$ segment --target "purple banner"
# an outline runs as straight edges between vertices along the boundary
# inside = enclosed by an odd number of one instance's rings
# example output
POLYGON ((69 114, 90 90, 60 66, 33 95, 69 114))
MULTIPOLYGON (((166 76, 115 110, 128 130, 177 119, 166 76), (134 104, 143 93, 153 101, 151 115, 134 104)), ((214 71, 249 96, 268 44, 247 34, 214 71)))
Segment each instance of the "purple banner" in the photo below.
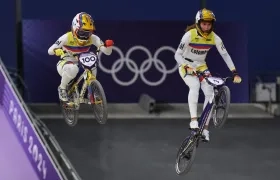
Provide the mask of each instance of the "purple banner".
MULTIPOLYGON (((62 179, 61 176, 56 168, 54 163, 47 150, 41 140, 23 106, 15 92, 6 75, 1 65, 0 69, 1 73, 0 74, 0 81, 2 92, 2 100, 1 104, 3 105, 4 111, 8 120, 19 140, 29 160, 40 179, 47 180, 58 180, 62 179)), ((27 166, 31 164, 26 164, 27 166)))
POLYGON ((24 178, 30 180, 38 180, 40 179, 37 175, 30 163, 22 148, 20 143, 18 143, 18 140, 7 119, 1 106, 0 108, 0 120, 1 118, 0 124, 1 128, 0 135, 1 148, 0 149, 0 179, 7 180, 22 180, 24 176, 24 178))
MULTIPOLYGON (((174 54, 184 33, 185 27, 193 22, 175 21, 96 21, 97 30, 97 34, 102 40, 111 39, 115 41, 114 51, 110 56, 102 55, 98 70, 97 77, 103 86, 107 97, 108 102, 123 103, 133 103, 138 101, 139 96, 143 93, 147 93, 160 102, 179 103, 186 103, 188 98, 188 88, 179 75, 175 59, 174 54)), ((23 23, 23 30, 25 81, 29 89, 31 97, 30 102, 58 102, 57 88, 61 79, 56 70, 56 64, 60 58, 48 55, 47 50, 61 35, 70 30, 71 21, 53 21, 25 20, 23 23)), ((244 24, 232 23, 216 23, 215 32, 223 39, 225 46, 230 54, 243 80, 240 85, 228 84, 232 92, 232 102, 236 103, 249 102, 247 43, 247 29, 244 24)), ((227 76, 231 74, 222 58, 214 47, 209 53, 206 60, 213 75, 217 73, 223 76, 227 76)), ((200 103, 204 96, 200 96, 200 103)))

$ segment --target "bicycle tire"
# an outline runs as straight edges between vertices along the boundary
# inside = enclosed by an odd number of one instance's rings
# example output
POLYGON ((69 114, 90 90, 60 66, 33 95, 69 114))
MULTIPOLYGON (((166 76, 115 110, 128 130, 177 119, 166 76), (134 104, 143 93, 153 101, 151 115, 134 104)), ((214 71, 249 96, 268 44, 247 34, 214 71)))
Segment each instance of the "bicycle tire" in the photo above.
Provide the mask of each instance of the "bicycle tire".
POLYGON ((177 174, 181 176, 185 175, 190 171, 196 155, 196 151, 198 146, 197 141, 198 143, 198 139, 195 136, 191 136, 189 137, 183 141, 177 153, 176 160, 175 169, 177 174), (186 166, 186 167, 181 170, 180 171, 179 166, 182 157, 183 158, 187 158, 185 157, 190 155, 189 160, 189 161, 186 166), (187 154, 186 156, 186 152, 189 153, 191 153, 191 156, 190 154, 187 154))
POLYGON ((93 94, 92 94, 94 97, 94 90, 93 86, 96 86, 99 92, 99 96, 101 96, 101 98, 103 106, 102 118, 101 119, 97 112, 97 105, 95 104, 91 104, 96 119, 99 124, 106 124, 108 117, 108 109, 106 96, 103 88, 101 84, 98 80, 94 80, 90 85, 90 89, 91 87, 93 94))
POLYGON ((219 90, 217 95, 216 98, 217 98, 216 100, 217 104, 215 105, 215 109, 213 113, 215 113, 213 117, 213 121, 215 128, 219 129, 223 127, 226 121, 228 116, 230 103, 231 97, 230 91, 228 87, 226 86, 222 86, 219 90), (220 98, 222 94, 223 93, 224 93, 226 97, 226 102, 224 106, 223 105, 224 113, 221 119, 217 118, 217 117, 219 106, 218 108, 220 102, 220 98))
MULTIPOLYGON (((62 111, 63 116, 65 121, 68 126, 72 127, 76 126, 76 125, 78 122, 79 109, 74 106, 75 107, 65 107, 67 106, 65 102, 61 101, 60 100, 60 104, 62 111), (69 114, 67 112, 68 109, 72 110, 72 114, 73 118, 69 118, 69 114)), ((69 98, 71 102, 72 100, 73 102, 78 100, 78 96, 77 96, 76 92, 73 92, 70 96, 69 98)))

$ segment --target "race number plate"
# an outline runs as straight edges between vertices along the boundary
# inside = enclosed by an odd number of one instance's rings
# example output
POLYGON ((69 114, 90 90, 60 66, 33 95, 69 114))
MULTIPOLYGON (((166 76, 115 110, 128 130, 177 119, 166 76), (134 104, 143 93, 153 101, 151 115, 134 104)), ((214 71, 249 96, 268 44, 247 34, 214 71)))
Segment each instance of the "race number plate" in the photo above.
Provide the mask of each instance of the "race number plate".
POLYGON ((209 82, 215 85, 222 85, 224 83, 223 79, 216 77, 209 77, 207 78, 209 82))
POLYGON ((97 56, 93 53, 84 53, 80 55, 79 60, 84 66, 91 67, 95 64, 97 60, 97 56))

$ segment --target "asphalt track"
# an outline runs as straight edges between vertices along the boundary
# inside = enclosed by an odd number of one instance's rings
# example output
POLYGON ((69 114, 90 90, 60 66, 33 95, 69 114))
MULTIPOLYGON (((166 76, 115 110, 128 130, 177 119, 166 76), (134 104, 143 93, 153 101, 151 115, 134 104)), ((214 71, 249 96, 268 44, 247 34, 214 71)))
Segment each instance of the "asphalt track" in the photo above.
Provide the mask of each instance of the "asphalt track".
POLYGON ((105 125, 99 125, 93 120, 80 120, 77 126, 73 128, 69 127, 60 119, 44 121, 58 141, 64 151, 80 175, 85 180, 141 180, 145 179, 176 180, 184 179, 193 180, 215 180, 219 179, 234 180, 279 180, 280 154, 280 119, 260 119, 256 120, 236 119, 229 119, 223 129, 211 129, 211 139, 210 143, 201 143, 197 152, 196 158, 191 171, 188 175, 181 177, 175 173, 174 165, 177 149, 184 138, 189 134, 188 125, 188 121, 178 120, 111 120, 105 125))

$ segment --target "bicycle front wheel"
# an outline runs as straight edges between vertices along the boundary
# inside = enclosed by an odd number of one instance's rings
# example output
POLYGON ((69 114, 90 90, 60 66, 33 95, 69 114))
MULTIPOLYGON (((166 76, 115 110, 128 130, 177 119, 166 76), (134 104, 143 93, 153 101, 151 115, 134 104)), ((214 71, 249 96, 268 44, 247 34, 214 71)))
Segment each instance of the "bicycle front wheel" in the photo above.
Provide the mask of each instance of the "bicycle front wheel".
POLYGON ((108 116, 108 111, 107 102, 104 90, 102 86, 98 80, 94 80, 91 84, 90 86, 92 95, 93 98, 94 96, 94 103, 91 104, 96 119, 99 124, 106 124, 108 116))
POLYGON ((220 88, 216 97, 216 103, 215 108, 213 114, 213 118, 214 126, 219 129, 222 128, 226 121, 228 116, 229 109, 231 96, 229 88, 226 86, 224 86, 220 88))
POLYGON ((194 161, 196 153, 197 145, 197 139, 195 136, 191 136, 189 137, 183 141, 177 153, 175 168, 177 174, 180 175, 186 175, 190 170, 194 161))
POLYGON ((79 108, 76 104, 78 100, 78 96, 76 92, 73 92, 69 97, 70 102, 64 102, 60 101, 60 104, 62 111, 63 116, 66 123, 68 125, 71 127, 73 127, 77 124, 78 120, 79 108))

